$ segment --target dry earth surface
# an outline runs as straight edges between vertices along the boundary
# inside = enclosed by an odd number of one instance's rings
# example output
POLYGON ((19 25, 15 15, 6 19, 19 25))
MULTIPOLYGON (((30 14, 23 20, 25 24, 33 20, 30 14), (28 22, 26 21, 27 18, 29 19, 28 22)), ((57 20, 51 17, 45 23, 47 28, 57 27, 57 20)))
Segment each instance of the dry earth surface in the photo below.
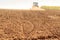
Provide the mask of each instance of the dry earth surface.
POLYGON ((50 10, 42 11, 38 10, 40 11, 34 10, 9 10, 1 9, 0 12, 0 40, 60 40, 60 10, 50 10))

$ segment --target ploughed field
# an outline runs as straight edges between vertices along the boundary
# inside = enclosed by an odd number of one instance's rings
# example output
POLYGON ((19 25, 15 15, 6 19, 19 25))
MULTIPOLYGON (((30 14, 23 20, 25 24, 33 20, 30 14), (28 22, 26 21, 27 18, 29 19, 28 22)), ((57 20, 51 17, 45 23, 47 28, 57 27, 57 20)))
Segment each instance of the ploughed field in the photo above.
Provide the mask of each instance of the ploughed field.
POLYGON ((60 40, 60 10, 47 10, 43 11, 37 10, 9 10, 1 9, 0 12, 0 40, 60 40))

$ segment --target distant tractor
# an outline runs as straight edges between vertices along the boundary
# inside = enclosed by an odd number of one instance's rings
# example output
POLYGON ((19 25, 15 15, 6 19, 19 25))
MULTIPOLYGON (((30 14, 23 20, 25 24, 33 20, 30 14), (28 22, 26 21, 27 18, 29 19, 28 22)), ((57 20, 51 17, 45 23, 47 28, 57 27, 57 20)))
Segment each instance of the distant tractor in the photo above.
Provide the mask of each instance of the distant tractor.
POLYGON ((33 2, 32 9, 33 10, 46 10, 39 7, 38 2, 33 2))
POLYGON ((32 8, 39 7, 38 4, 38 2, 33 2, 33 4, 32 8))
POLYGON ((33 2, 33 6, 34 6, 38 7, 38 2, 33 2))

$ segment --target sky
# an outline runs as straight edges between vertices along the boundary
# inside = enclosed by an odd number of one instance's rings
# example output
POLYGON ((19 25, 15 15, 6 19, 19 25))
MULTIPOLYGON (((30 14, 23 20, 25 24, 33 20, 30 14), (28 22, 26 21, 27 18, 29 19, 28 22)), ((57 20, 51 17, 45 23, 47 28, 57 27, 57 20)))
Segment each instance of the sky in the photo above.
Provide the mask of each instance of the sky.
POLYGON ((60 0, 0 0, 0 8, 7 9, 30 9, 32 7, 33 3, 34 2, 38 2, 39 7, 40 6, 45 6, 43 5, 50 6, 60 6, 60 0))

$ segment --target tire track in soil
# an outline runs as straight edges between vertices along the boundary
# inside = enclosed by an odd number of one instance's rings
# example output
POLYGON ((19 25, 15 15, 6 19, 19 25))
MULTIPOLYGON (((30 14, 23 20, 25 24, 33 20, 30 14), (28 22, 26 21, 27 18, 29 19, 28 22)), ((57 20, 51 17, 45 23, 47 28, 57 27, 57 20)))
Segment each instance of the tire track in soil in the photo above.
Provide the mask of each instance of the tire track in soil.
POLYGON ((25 35, 25 37, 26 35, 28 39, 30 33, 33 31, 34 27, 34 26, 30 21, 26 20, 22 20, 22 22, 23 32, 25 35))
MULTIPOLYGON (((26 36, 28 37, 31 32, 32 31, 33 31, 34 26, 33 25, 30 21, 21 19, 17 20, 18 19, 12 20, 13 24, 18 25, 14 23, 17 23, 22 26, 20 26, 21 28, 19 29, 22 29, 22 33, 26 36), (21 22, 20 23, 20 21, 21 21, 21 22), (26 28, 27 28, 27 29, 26 30, 26 28), (29 29, 28 30, 28 28, 29 28, 29 29)), ((19 28, 19 27, 18 26, 18 28, 19 28)))

